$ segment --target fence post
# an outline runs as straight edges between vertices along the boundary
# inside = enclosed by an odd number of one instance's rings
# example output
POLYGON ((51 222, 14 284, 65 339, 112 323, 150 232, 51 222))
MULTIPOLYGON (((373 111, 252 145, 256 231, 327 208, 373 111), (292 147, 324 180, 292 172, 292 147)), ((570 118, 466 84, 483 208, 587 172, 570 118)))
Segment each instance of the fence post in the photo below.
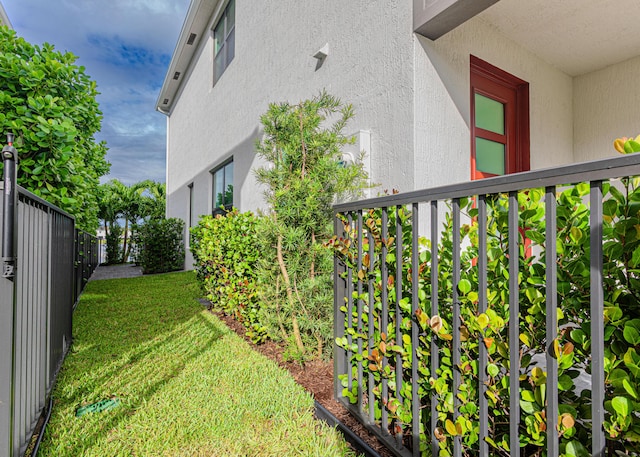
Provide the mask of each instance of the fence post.
POLYGON ((0 457, 9 457, 13 455, 15 446, 14 439, 14 364, 15 344, 14 340, 15 330, 15 290, 14 286, 15 248, 14 240, 15 228, 15 210, 17 202, 15 164, 17 156, 16 150, 13 146, 13 135, 9 134, 7 139, 9 144, 2 149, 2 157, 4 164, 4 180, 2 184, 3 203, 0 207, 0 216, 3 221, 1 230, 3 265, 3 271, 0 280, 0 349, 0 413, 0 457))
MULTIPOLYGON (((13 381, 14 313, 14 303, 13 282, 8 278, 0 277, 0 349, 0 394, 0 457, 8 457, 12 455, 12 450, 13 446, 12 441, 12 416, 13 408, 12 403, 13 381)), ((0 204, 0 218, 3 214, 3 208, 0 204)))
MULTIPOLYGON (((333 345, 334 367, 334 398, 338 399, 342 397, 342 385, 338 375, 347 373, 347 359, 345 351, 336 344, 336 339, 344 336, 345 332, 344 328, 345 314, 341 309, 345 302, 347 285, 345 279, 341 276, 346 270, 346 266, 339 259, 336 254, 334 257, 334 338, 333 345)), ((342 233, 342 225, 337 213, 334 216, 334 234, 339 237, 342 233)))
POLYGON ((2 150, 2 158, 4 166, 4 180, 3 203, 4 208, 3 219, 3 244, 2 248, 3 266, 2 276, 6 278, 13 278, 15 274, 14 223, 15 219, 16 197, 16 170, 17 152, 13 144, 14 135, 10 133, 7 136, 7 144, 2 150))

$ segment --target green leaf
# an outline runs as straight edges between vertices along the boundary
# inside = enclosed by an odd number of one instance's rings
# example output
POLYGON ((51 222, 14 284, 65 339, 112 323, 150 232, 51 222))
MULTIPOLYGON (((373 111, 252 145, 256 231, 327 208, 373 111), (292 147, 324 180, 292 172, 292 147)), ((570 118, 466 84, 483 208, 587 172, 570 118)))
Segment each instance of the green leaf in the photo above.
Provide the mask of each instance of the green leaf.
POLYGON ((635 399, 637 400, 638 398, 638 393, 634 385, 632 385, 628 378, 627 379, 626 377, 622 379, 622 385, 625 391, 635 399))
POLYGON ((609 190, 614 199, 620 204, 623 205, 627 202, 625 198, 622 194, 615 186, 611 186, 609 190))
POLYGON ((500 373, 500 369, 499 368, 496 364, 490 363, 487 366, 487 372, 489 375, 490 376, 494 378, 500 373))
POLYGON ((635 268, 636 267, 639 265, 640 265, 640 246, 633 251, 632 258, 630 262, 630 266, 635 268))
POLYGON ((486 328, 489 324, 489 318, 486 313, 481 313, 477 318, 477 323, 480 329, 482 330, 486 328))
POLYGON ((624 339, 629 343, 635 346, 636 345, 640 344, 640 333, 634 324, 630 320, 625 326, 623 332, 624 339))
POLYGON ((533 392, 525 389, 521 391, 521 396, 522 400, 529 402, 536 402, 535 397, 533 392))
POLYGON ((459 292, 463 295, 465 295, 471 291, 471 282, 466 279, 461 279, 458 284, 458 288, 459 292))
POLYGON ((566 374, 562 374, 558 379, 558 386, 559 390, 564 391, 571 391, 574 387, 574 383, 572 379, 569 375, 566 374))
POLYGON ((568 456, 575 457, 590 457, 590 454, 584 446, 578 441, 573 440, 567 443, 566 447, 565 452, 568 456))
POLYGON ((520 404, 521 410, 525 412, 526 414, 530 414, 531 415, 540 410, 538 406, 537 406, 535 402, 532 402, 520 400, 520 404))
POLYGON ((448 418, 445 422, 445 428, 448 433, 453 436, 456 436, 457 434, 457 430, 455 424, 449 419, 448 418))
POLYGON ((632 403, 627 397, 617 396, 612 399, 612 407, 620 416, 624 417, 628 416, 632 409, 632 403))
POLYGON ((624 370, 619 368, 615 368, 608 376, 608 381, 616 388, 623 388, 623 381, 628 378, 628 373, 624 370))
POLYGON ((603 203, 603 214, 606 216, 613 217, 617 214, 618 205, 616 201, 612 199, 609 199, 604 202, 603 203))
POLYGON ((640 144, 636 141, 631 139, 626 142, 624 146, 625 152, 628 153, 640 152, 640 144))

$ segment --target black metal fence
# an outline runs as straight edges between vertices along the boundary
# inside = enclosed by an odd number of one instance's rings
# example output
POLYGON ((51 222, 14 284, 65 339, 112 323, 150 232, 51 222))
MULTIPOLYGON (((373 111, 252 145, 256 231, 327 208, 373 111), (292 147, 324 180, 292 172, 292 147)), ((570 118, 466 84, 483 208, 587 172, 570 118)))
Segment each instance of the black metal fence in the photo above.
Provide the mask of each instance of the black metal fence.
POLYGON ((76 256, 75 265, 76 276, 75 281, 75 289, 76 293, 74 302, 77 302, 79 296, 95 269, 100 264, 99 253, 99 241, 96 236, 76 229, 75 248, 75 252, 76 256))
POLYGON ((335 396, 397 456, 460 455, 610 455, 637 437, 638 417, 631 413, 638 401, 636 360, 635 315, 640 302, 638 271, 640 248, 640 215, 636 190, 640 171, 640 154, 626 156, 336 205, 335 240, 335 396), (614 367, 619 370, 616 383, 611 380, 614 367), (623 378, 635 386, 624 388, 623 378))
MULTIPOLYGON (((97 265, 97 245, 95 237, 76 230, 73 217, 23 189, 18 188, 16 219, 14 223, 15 267, 13 278, 0 277, 0 456, 16 457, 24 452, 38 420, 45 406, 45 402, 72 339, 72 313, 73 307, 84 285, 97 265)), ((0 220, 4 211, 0 207, 0 220)))

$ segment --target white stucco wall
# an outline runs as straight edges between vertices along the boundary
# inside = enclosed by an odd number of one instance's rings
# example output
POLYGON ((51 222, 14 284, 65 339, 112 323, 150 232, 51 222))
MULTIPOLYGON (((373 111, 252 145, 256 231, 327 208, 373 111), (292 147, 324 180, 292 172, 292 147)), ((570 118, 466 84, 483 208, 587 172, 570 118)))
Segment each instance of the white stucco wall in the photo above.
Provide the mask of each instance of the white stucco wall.
POLYGON ((465 181, 470 177, 470 70, 469 55, 474 55, 528 82, 530 86, 530 156, 532 170, 573 162, 573 87, 572 78, 541 60, 524 48, 498 33, 480 18, 474 18, 436 41, 416 36, 415 51, 415 94, 414 101, 415 113, 416 173, 421 179, 416 183, 420 188, 465 181))
POLYGON ((266 111, 269 102, 285 101, 296 102, 316 95, 323 89, 354 105, 356 116, 347 128, 347 132, 370 131, 371 145, 372 181, 388 186, 413 185, 413 164, 409 159, 413 151, 412 62, 411 5, 405 2, 393 2, 382 8, 365 1, 303 2, 289 0, 272 3, 256 3, 238 2, 236 6, 236 47, 235 58, 217 83, 212 88, 212 40, 210 36, 201 48, 199 56, 171 113, 168 131, 167 186, 169 215, 178 214, 187 203, 186 186, 193 181, 198 195, 197 210, 207 214, 211 208, 211 184, 208 171, 232 155, 234 159, 234 204, 243 211, 262 207, 262 194, 251 169, 258 165, 253 151, 256 139, 260 137, 259 116, 266 111), (330 54, 319 69, 312 54, 328 42, 330 54))
MULTIPOLYGON (((285 0, 277 2, 237 2, 235 58, 214 87, 212 83, 213 53, 210 32, 199 46, 199 52, 185 78, 183 89, 174 105, 168 124, 167 212, 169 216, 189 218, 189 184, 194 183, 194 215, 209 214, 212 206, 212 181, 209 171, 234 156, 234 205, 244 211, 263 207, 262 191, 252 171, 261 165, 253 152, 255 141, 261 137, 259 118, 270 102, 289 101, 294 103, 319 93, 323 89, 354 105, 356 116, 345 130, 352 133, 365 131, 370 150, 368 160, 372 181, 380 185, 371 195, 384 189, 406 191, 468 181, 470 174, 470 135, 469 131, 470 77, 469 58, 472 54, 530 83, 530 157, 532 170, 612 155, 611 142, 615 137, 640 134, 640 95, 634 77, 640 68, 640 57, 583 76, 571 77, 503 34, 481 17, 474 18, 434 42, 412 33, 411 2, 370 2, 365 0, 312 2, 285 0), (328 42, 330 54, 320 67, 312 55, 328 42)), ((212 17, 208 29, 217 21, 212 17)))
POLYGON ((612 147, 614 139, 625 136, 637 136, 640 132, 640 84, 637 79, 640 72, 640 56, 621 63, 584 75, 575 78, 574 87, 575 98, 574 102, 575 124, 574 136, 576 161, 583 161, 619 155, 612 147))

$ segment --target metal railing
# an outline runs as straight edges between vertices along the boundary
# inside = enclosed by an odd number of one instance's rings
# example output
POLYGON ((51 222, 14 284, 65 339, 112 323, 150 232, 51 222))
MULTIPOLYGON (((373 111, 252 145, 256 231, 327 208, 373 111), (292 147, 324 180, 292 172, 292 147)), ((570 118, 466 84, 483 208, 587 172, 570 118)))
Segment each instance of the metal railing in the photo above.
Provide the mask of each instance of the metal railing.
MULTIPOLYGON (((640 175, 639 154, 399 194, 335 205, 335 245, 336 249, 334 295, 334 376, 336 397, 397 456, 437 455, 449 439, 451 455, 521 455, 524 416, 532 412, 521 411, 523 383, 532 381, 532 365, 543 368, 545 377, 543 399, 536 411, 545 423, 538 431, 545 455, 558 457, 562 439, 574 419, 589 430, 588 455, 605 456, 605 363, 603 271, 603 188, 608 189, 611 180, 640 175), (584 317, 578 319, 591 334, 589 352, 581 371, 590 392, 590 411, 556 426, 554 418, 567 415, 559 410, 558 361, 564 355, 558 343, 573 327, 559 328, 556 309, 564 304, 558 302, 557 205, 566 186, 584 182, 580 199, 588 209, 586 239, 583 251, 588 263, 581 274, 586 282, 584 317), (522 305, 526 277, 525 266, 536 263, 542 282, 535 285, 540 294, 541 323, 546 329, 531 365, 521 364, 522 356, 535 345, 522 336, 522 327, 531 311, 522 305), (503 334, 482 340, 483 323, 471 330, 472 317, 460 306, 472 306, 475 317, 488 315, 488 307, 502 306, 505 310, 503 334), (542 214, 542 234, 535 238, 522 226, 523 206, 519 200, 535 189, 542 195, 538 215, 542 214), (496 236, 497 201, 500 205, 504 252, 489 252, 488 237, 496 236), (497 452, 492 434, 498 426, 492 418, 498 413, 508 417, 502 451, 497 452), (460 409, 472 389, 477 397, 477 410, 466 414, 474 423, 465 423, 460 409), (503 278, 499 292, 486 259, 497 257, 503 278), (504 366, 490 366, 498 356, 488 354, 499 338, 503 338, 504 366), (511 393, 496 410, 495 386, 511 393), (478 283, 472 299, 466 278, 471 278, 478 283), (470 433, 477 433, 473 446, 462 443, 470 433), (447 387, 437 386, 439 378, 446 379, 447 387), (469 342, 480 334, 480 341, 469 342)), ((565 345, 567 355, 573 346, 565 345)))
POLYGON ((99 243, 96 236, 86 232, 76 229, 75 248, 76 257, 75 264, 76 277, 75 280, 75 289, 76 293, 74 299, 74 303, 76 303, 81 293, 93 272, 100 262, 99 255, 99 243))
MULTIPOLYGON (((86 281, 97 265, 97 248, 95 237, 76 231, 74 217, 23 189, 17 187, 16 217, 14 223, 15 266, 12 277, 0 277, 0 392, 0 456, 16 457, 23 454, 45 405, 47 397, 72 340, 72 313, 73 307, 86 281)), ((0 207, 0 220, 4 211, 0 207)))

